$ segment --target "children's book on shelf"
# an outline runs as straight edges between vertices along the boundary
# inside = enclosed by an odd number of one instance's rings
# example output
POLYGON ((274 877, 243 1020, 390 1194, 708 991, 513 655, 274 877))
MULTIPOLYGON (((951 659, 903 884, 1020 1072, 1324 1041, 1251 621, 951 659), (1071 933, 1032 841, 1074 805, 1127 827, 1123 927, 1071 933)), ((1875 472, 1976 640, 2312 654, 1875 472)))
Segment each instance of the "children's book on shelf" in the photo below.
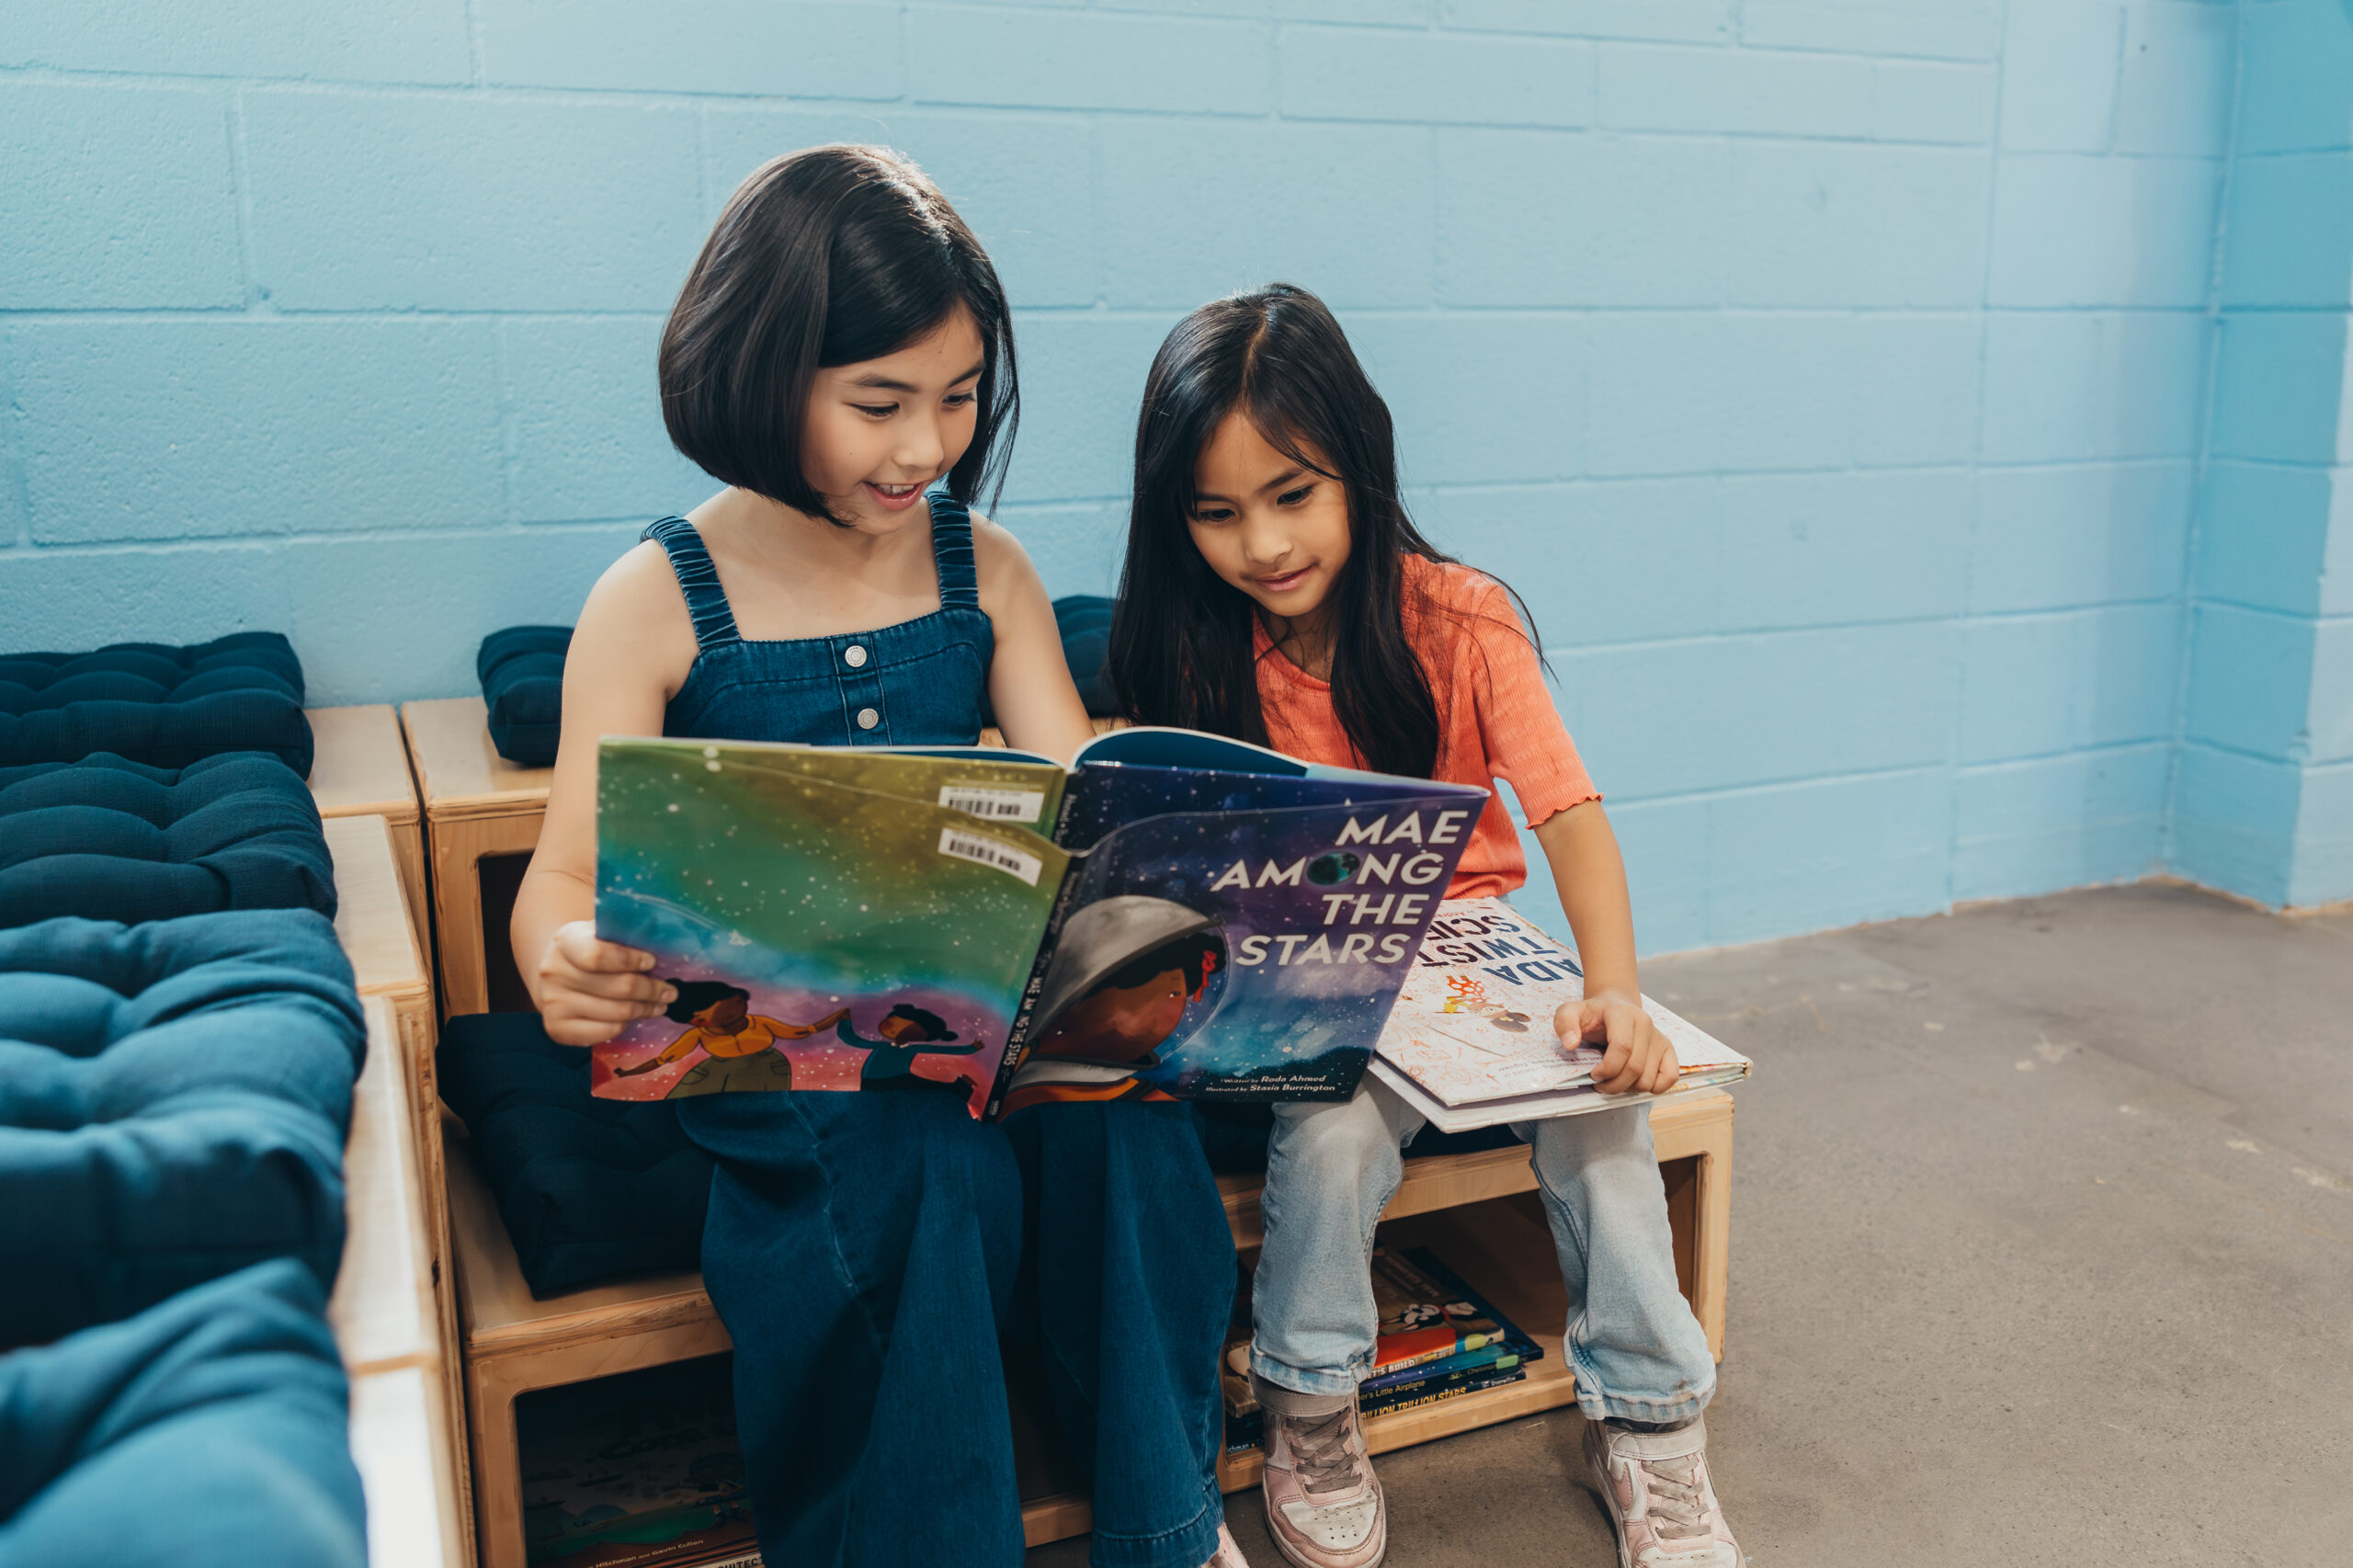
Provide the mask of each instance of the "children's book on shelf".
POLYGON ((730 1383, 732 1357, 719 1356, 525 1394, 516 1405, 528 1560, 532 1568, 758 1568, 760 1560, 746 1497, 730 1383))
POLYGON ((1542 1354, 1539 1346, 1506 1321, 1426 1249, 1375 1248, 1371 1260, 1371 1281, 1379 1316, 1372 1365, 1367 1381, 1375 1381, 1421 1367, 1505 1349, 1532 1360, 1542 1354))
POLYGON ((1359 1414, 1366 1419, 1441 1403, 1447 1400, 1525 1381, 1529 1374, 1526 1366, 1515 1366, 1459 1374, 1371 1393, 1359 1392, 1359 1414))
MULTIPOLYGON (((1359 1412, 1368 1417, 1519 1381, 1545 1353, 1542 1347, 1427 1249, 1377 1247, 1370 1261, 1378 1320, 1372 1371, 1358 1384, 1359 1412)), ((1251 1331, 1246 1266, 1221 1370, 1229 1451, 1256 1446, 1263 1439, 1263 1414, 1250 1384, 1248 1358, 1251 1331)))
POLYGON ((595 1051, 592 1090, 605 1098, 648 1099, 752 1090, 935 1092, 958 1096, 977 1117, 1049 1100, 1347 1098, 1354 1090, 1488 794, 1484 790, 1302 764, 1260 747, 1183 731, 1135 727, 1096 737, 1069 766, 999 748, 822 747, 610 737, 599 744, 597 934, 653 952, 678 1000, 595 1051))
MULTIPOLYGON (((1603 1096, 1590 1079, 1604 1052, 1594 1046, 1565 1044, 1553 1030, 1556 1009, 1584 997, 1582 971, 1572 951, 1501 899, 1446 901, 1439 905, 1379 1040, 1372 1072, 1441 1131, 1457 1132, 1504 1123, 1593 1111, 1654 1098, 1643 1094, 1603 1096)), ((1677 1052, 1682 1091, 1738 1081, 1749 1074, 1749 1060, 1646 996, 1643 1006, 1677 1052)))

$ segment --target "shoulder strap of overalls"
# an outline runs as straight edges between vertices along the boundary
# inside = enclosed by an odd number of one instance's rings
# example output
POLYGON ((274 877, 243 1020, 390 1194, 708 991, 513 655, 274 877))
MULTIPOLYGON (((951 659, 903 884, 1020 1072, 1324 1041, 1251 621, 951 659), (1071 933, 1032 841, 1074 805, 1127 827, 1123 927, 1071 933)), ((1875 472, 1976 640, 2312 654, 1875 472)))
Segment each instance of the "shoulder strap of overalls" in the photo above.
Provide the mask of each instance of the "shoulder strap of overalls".
POLYGON ((665 551, 690 614, 699 647, 703 651, 741 638, 713 562, 696 528, 683 517, 672 516, 650 524, 640 537, 658 542, 665 551))
POLYGON ((944 491, 931 493, 928 498, 932 526, 932 540, 938 585, 943 608, 953 605, 978 608, 980 602, 970 514, 965 505, 944 491))

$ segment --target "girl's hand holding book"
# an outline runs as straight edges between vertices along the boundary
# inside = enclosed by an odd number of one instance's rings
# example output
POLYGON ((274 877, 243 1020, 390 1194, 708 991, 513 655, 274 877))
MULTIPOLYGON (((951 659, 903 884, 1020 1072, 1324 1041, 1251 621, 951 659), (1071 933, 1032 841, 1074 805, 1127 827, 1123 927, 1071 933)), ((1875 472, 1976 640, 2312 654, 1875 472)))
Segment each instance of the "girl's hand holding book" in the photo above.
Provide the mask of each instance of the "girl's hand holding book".
POLYGON ((597 939, 593 921, 582 920, 558 926, 528 979, 549 1038, 560 1043, 587 1047, 612 1039, 626 1023, 658 1014, 676 996, 676 988, 649 972, 657 961, 650 952, 597 939))
POLYGON ((1592 1069, 1591 1080, 1603 1094, 1647 1093, 1656 1095, 1673 1089, 1680 1080, 1680 1067, 1672 1045, 1658 1029, 1636 997, 1612 988, 1588 994, 1581 1002, 1563 1004, 1555 1017, 1555 1028, 1564 1042, 1573 1045, 1582 1042, 1605 1048, 1604 1059, 1592 1069))

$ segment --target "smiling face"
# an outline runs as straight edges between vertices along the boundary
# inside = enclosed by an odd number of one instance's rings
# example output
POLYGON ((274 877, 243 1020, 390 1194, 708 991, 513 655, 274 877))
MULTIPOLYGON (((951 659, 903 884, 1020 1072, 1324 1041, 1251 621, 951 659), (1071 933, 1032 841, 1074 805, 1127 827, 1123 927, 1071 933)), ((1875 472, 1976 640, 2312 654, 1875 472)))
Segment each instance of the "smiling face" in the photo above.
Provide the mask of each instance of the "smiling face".
POLYGON ((1038 1048, 1040 1054, 1123 1064, 1142 1061, 1165 1040, 1182 1020, 1188 998, 1186 972, 1171 968, 1131 987, 1101 986, 1065 1009, 1038 1048))
POLYGON ((836 517, 862 532, 889 535, 904 524, 929 485, 950 472, 972 442, 979 414, 979 382, 985 366, 983 339, 969 312, 960 306, 934 331, 887 356, 818 370, 811 385, 802 430, 802 466, 805 478, 836 517))
POLYGON ((1303 464, 1271 444, 1242 411, 1226 414, 1201 449, 1195 467, 1196 506, 1188 526, 1195 546, 1216 574, 1251 598, 1283 629, 1319 642, 1322 616, 1351 551, 1352 538, 1346 486, 1316 470, 1332 466, 1320 453, 1306 449, 1314 465, 1303 464))

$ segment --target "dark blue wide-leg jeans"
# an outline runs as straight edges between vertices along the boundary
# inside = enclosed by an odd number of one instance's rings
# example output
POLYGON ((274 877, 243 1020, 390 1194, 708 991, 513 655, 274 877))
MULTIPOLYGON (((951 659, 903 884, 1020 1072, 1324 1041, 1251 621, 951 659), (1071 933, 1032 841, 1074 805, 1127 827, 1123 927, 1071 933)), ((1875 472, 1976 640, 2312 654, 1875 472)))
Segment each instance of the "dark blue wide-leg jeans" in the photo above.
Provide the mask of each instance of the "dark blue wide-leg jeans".
POLYGON ((1058 1417, 1075 1459, 1093 1477, 1094 1568, 1199 1568, 1213 1553, 1223 1509, 1214 1473, 1223 1431, 1218 1362, 1231 1312, 1236 1269, 1230 1228, 1188 1105, 1167 1102, 1048 1104, 1017 1113, 1003 1124, 1020 1166, 1027 1210, 1021 1294, 1012 1331, 1037 1340, 1058 1417))
POLYGON ((702 1246, 706 1286, 734 1342, 734 1388, 749 1495, 765 1560, 775 1568, 1018 1568, 1025 1552, 998 1341, 1020 1256, 1021 1185, 1001 1130, 975 1122, 955 1095, 840 1093, 727 1095, 678 1101, 682 1125, 718 1162, 702 1246))

